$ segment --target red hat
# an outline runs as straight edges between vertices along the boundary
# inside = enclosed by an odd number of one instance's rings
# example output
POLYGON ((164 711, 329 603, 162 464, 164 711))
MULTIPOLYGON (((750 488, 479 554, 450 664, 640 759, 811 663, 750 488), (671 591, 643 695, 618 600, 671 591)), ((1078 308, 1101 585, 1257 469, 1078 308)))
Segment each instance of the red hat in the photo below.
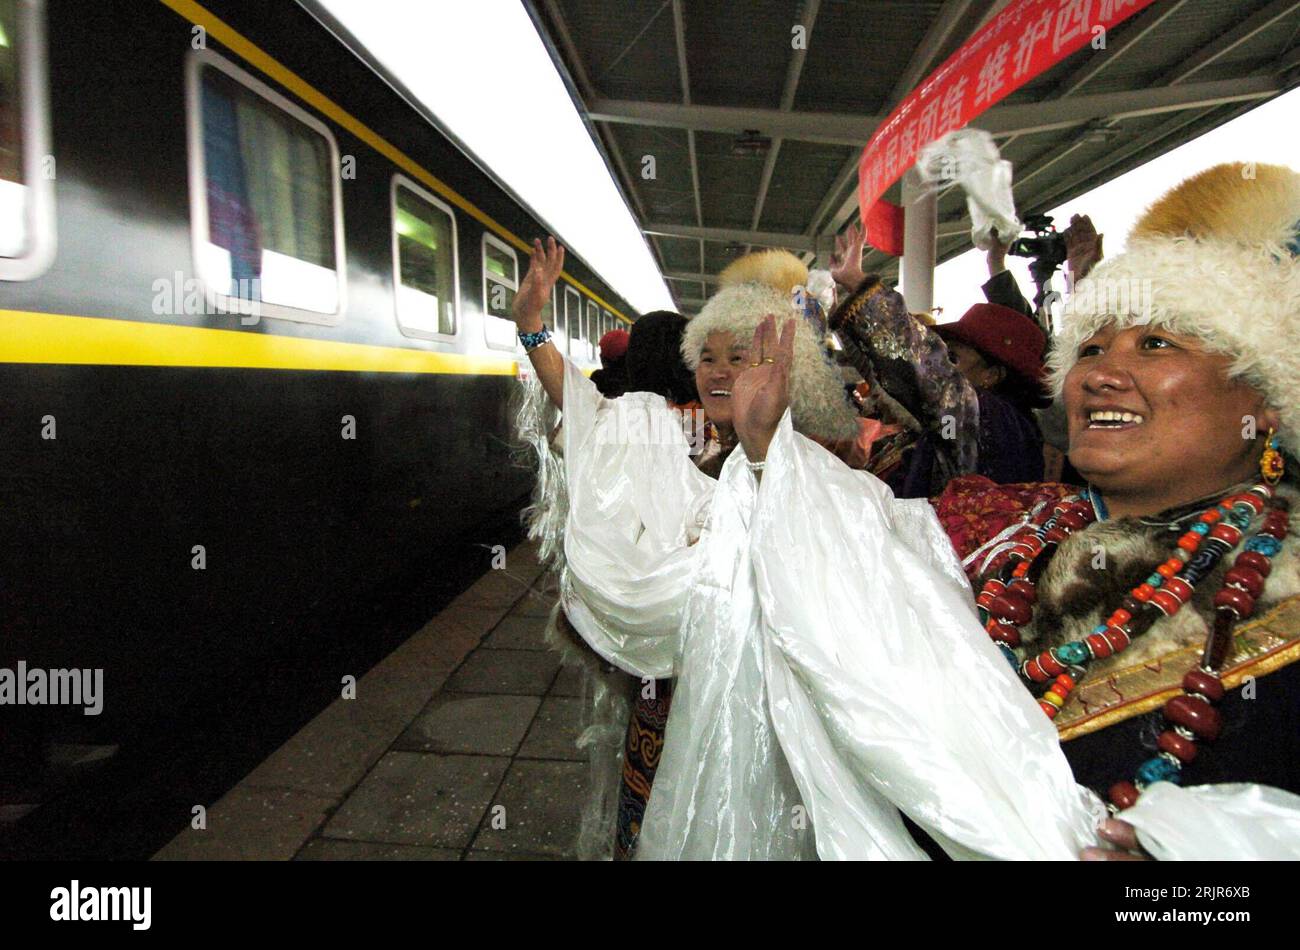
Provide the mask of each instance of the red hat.
POLYGON ((600 359, 607 361, 616 361, 621 359, 626 355, 629 339, 628 331, 621 329, 615 329, 606 332, 599 340, 600 359))
POLYGON ((972 306, 957 322, 939 325, 934 328, 945 340, 953 339, 971 346, 987 358, 1003 365, 1008 369, 1031 381, 1041 381, 1046 373, 1042 358, 1046 343, 1046 336, 1033 320, 1019 312, 997 304, 985 303, 972 306))

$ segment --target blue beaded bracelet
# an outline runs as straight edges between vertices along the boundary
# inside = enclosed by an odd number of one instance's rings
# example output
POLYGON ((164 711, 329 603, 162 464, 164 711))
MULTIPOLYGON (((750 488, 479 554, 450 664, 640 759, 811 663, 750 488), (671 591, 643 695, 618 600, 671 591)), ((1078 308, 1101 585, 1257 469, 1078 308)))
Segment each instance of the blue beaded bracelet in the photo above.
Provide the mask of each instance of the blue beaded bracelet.
POLYGON ((518 336, 526 352, 530 352, 548 341, 551 337, 550 329, 544 328, 539 331, 532 333, 519 332, 518 336))

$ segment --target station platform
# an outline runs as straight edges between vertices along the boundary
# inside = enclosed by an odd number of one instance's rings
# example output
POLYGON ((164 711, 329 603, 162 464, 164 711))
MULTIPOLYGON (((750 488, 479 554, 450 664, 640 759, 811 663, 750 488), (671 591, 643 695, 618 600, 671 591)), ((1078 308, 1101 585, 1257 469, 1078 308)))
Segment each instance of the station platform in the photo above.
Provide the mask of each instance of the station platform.
POLYGON ((571 860, 588 779, 586 753, 578 748, 580 674, 541 642, 545 623, 556 596, 529 543, 507 552, 505 568, 489 571, 428 624, 356 682, 356 697, 336 700, 206 811, 206 828, 187 828, 156 853, 155 860, 571 860))

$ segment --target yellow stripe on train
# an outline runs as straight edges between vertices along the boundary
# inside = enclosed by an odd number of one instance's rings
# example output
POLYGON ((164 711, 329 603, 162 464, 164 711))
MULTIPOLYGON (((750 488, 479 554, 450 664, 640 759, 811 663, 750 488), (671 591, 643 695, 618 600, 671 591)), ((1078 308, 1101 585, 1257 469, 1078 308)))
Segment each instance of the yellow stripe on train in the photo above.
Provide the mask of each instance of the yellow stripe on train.
POLYGON ((0 310, 0 363, 244 368, 430 374, 517 375, 518 363, 510 357, 475 356, 221 329, 25 311, 0 310))

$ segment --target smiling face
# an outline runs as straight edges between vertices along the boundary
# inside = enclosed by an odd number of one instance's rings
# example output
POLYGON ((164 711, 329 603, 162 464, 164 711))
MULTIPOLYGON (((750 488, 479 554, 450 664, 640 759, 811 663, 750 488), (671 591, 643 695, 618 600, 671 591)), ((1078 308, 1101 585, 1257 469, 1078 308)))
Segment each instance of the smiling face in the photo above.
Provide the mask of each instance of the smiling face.
POLYGON ((732 426, 732 413, 731 394, 735 379, 748 365, 749 341, 737 341, 730 332, 716 331, 709 334, 701 351, 699 364, 695 372, 695 381, 707 418, 716 425, 726 427, 732 426))
POLYGON ((1149 325, 1118 329, 1112 324, 1081 344, 1077 361, 1066 376, 1063 391, 1069 426, 1071 464, 1104 494, 1114 514, 1148 514, 1210 495, 1257 474, 1256 466, 1268 428, 1277 426, 1278 415, 1249 384, 1228 378, 1229 357, 1207 352, 1197 341, 1149 325), (1245 417, 1254 418, 1257 438, 1249 440, 1245 417))

